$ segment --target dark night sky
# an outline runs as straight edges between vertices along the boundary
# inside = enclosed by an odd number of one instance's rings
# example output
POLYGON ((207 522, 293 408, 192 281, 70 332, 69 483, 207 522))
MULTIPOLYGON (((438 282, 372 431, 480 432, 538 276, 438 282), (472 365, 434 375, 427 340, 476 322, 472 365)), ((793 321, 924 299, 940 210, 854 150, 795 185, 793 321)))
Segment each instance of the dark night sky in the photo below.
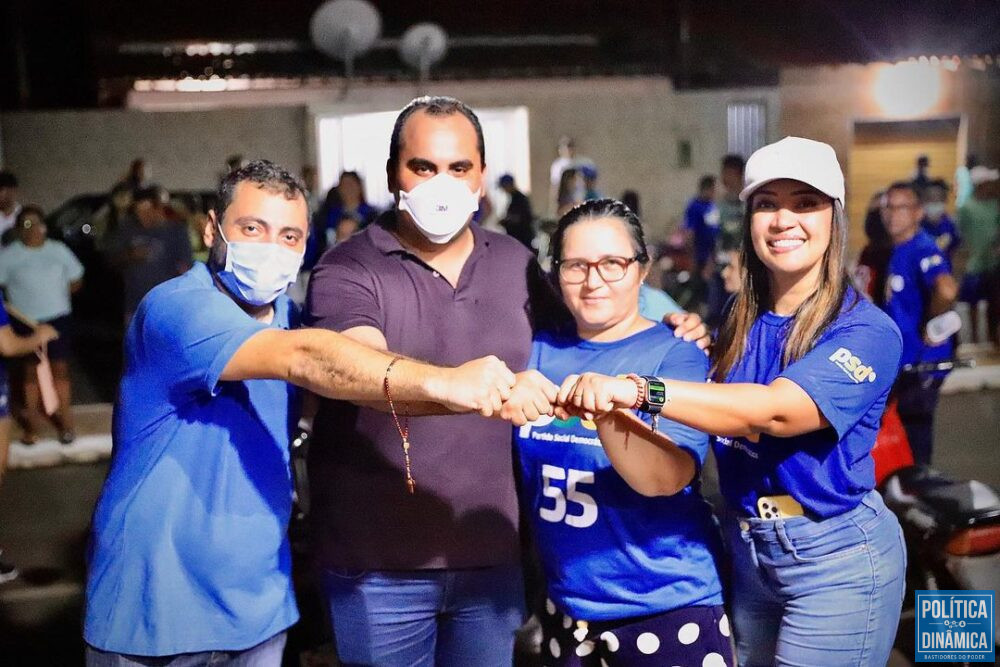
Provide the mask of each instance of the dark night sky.
MULTIPOLYGON (((727 85, 765 80, 782 64, 864 62, 927 54, 945 55, 1000 54, 1000 1, 958 0, 891 2, 844 0, 791 2, 786 0, 654 2, 595 0, 372 0, 382 14, 383 36, 398 37, 412 24, 423 21, 438 22, 452 35, 584 34, 597 36, 600 46, 587 49, 516 49, 481 53, 453 50, 439 68, 439 73, 468 76, 485 68, 540 71, 578 66, 590 71, 618 68, 679 75, 678 26, 683 6, 688 7, 691 29, 690 85, 727 85)), ((190 64, 117 56, 117 45, 127 42, 280 39, 308 40, 308 21, 321 0, 163 0, 154 3, 141 0, 4 0, 0 5, 0 108, 19 108, 18 65, 27 73, 28 107, 43 108, 97 105, 101 80, 125 81, 142 76, 175 76, 190 64), (18 59, 16 45, 22 44, 23 59, 18 59)), ((260 58, 241 63, 241 73, 297 75, 336 72, 336 66, 309 52, 277 61, 260 58)), ((361 74, 407 73, 394 54, 382 52, 358 61, 361 74)))

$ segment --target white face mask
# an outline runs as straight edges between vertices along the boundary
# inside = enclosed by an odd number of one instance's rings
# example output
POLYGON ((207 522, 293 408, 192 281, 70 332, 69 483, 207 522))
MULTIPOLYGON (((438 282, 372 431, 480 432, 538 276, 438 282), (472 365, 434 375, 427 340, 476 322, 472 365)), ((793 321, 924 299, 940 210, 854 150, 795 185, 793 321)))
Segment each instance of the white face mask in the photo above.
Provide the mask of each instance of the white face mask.
POLYGON ((267 305, 279 297, 296 278, 303 261, 304 253, 298 253, 277 243, 263 242, 229 242, 222 233, 220 224, 219 234, 227 245, 226 262, 224 270, 216 272, 221 283, 235 296, 247 303, 256 306, 267 305))
POLYGON ((479 192, 472 192, 465 182, 450 175, 442 173, 421 183, 408 192, 400 190, 398 209, 408 213, 421 233, 434 244, 446 244, 462 230, 479 205, 479 192))

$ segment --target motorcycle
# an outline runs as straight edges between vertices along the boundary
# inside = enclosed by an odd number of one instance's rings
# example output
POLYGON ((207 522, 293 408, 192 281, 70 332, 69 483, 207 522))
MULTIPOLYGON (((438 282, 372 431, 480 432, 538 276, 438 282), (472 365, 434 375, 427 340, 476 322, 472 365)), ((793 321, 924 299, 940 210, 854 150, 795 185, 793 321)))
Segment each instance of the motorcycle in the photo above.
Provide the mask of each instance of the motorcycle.
MULTIPOLYGON (((908 441, 896 408, 895 400, 889 401, 873 451, 876 467, 876 483, 887 505, 896 515, 902 527, 908 555, 906 592, 896 647, 909 657, 914 655, 915 625, 914 590, 1000 590, 1000 492, 978 480, 956 479, 930 466, 914 464, 908 441)), ((972 364, 967 362, 950 361, 906 366, 901 373, 919 373, 948 370, 972 364)))

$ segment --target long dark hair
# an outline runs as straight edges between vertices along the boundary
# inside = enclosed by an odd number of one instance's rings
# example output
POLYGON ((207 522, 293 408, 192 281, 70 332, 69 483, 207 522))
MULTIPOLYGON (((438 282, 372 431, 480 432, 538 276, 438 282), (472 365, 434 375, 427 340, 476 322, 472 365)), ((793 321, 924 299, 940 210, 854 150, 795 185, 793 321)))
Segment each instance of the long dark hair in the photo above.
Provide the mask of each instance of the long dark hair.
MULTIPOLYGON (((848 222, 843 206, 839 200, 833 200, 831 239, 822 259, 822 270, 814 292, 797 308, 793 316, 782 354, 783 367, 803 357, 815 344, 820 335, 836 318, 843 308, 849 285, 846 259, 848 222)), ((713 367, 712 375, 716 382, 724 381, 732 369, 744 355, 748 335, 756 319, 773 306, 770 278, 767 269, 754 250, 750 232, 750 220, 753 212, 751 195, 744 216, 742 245, 740 250, 741 276, 741 288, 734 298, 726 318, 721 327, 712 353, 713 367)))

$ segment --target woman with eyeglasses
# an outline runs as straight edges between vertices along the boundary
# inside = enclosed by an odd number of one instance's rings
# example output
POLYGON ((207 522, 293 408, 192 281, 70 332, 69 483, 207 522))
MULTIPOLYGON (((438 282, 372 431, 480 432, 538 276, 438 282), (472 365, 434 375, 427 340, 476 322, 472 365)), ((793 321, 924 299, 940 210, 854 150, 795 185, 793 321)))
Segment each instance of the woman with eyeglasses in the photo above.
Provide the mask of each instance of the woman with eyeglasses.
MULTIPOLYGON (((732 664, 728 622, 722 606, 721 587, 715 561, 719 544, 708 505, 699 494, 696 478, 707 452, 708 436, 675 421, 659 420, 663 454, 673 462, 654 483, 636 484, 615 471, 614 458, 630 455, 627 449, 602 447, 594 423, 575 417, 563 421, 547 415, 544 405, 525 413, 532 421, 514 431, 522 470, 522 506, 530 515, 549 594, 542 614, 543 664, 584 666, 693 664, 718 667, 732 664)), ((581 203, 562 217, 552 238, 553 276, 574 322, 563 331, 537 335, 529 365, 557 385, 570 375, 593 369, 610 375, 634 371, 691 382, 706 381, 708 358, 694 343, 684 342, 663 324, 643 318, 639 311, 639 291, 649 264, 641 226, 635 214, 619 201, 604 199, 581 203)))
POLYGON ((905 554, 899 523, 874 489, 874 463, 871 454, 888 394, 896 376, 903 346, 900 332, 888 317, 851 287, 846 268, 847 222, 844 210, 844 178, 832 147, 819 142, 791 137, 757 150, 748 161, 741 199, 748 204, 743 227, 741 287, 730 305, 713 352, 713 385, 658 377, 618 379, 605 372, 567 378, 556 399, 598 419, 598 434, 606 449, 630 447, 617 463, 622 476, 658 490, 657 479, 677 465, 628 409, 652 412, 715 436, 713 446, 727 508, 725 533, 732 562, 732 609, 740 665, 885 665, 895 638, 904 588, 905 554))

